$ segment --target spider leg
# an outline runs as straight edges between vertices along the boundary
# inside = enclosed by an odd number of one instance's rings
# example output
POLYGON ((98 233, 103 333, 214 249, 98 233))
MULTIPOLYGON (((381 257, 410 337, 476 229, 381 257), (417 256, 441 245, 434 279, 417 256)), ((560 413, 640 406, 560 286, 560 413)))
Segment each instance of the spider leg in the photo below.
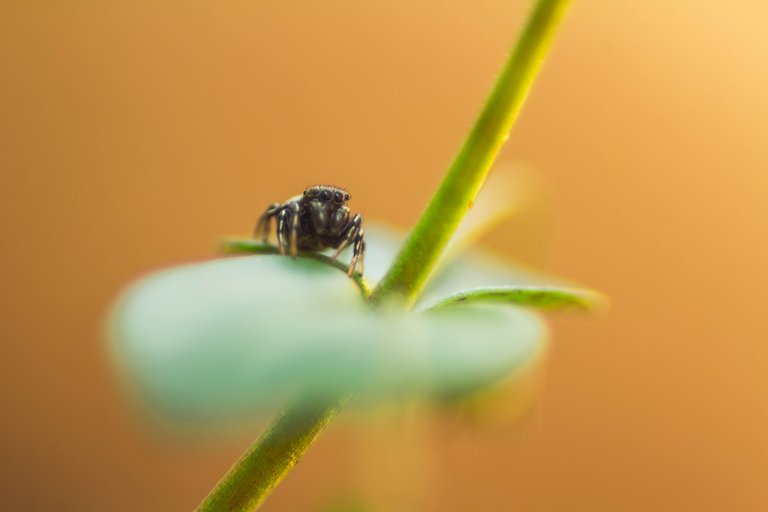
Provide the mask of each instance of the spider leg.
POLYGON ((364 258, 365 254, 366 246, 362 231, 361 230, 360 236, 359 247, 358 251, 359 257, 359 273, 362 275, 364 272, 364 258))
POLYGON ((254 230, 254 238, 260 238, 265 244, 268 240, 269 231, 272 218, 277 216, 281 205, 278 203, 272 203, 259 218, 254 230))
POLYGON ((335 260, 344 249, 355 242, 357 235, 361 231, 362 217, 357 213, 347 224, 342 232, 342 240, 331 258, 335 260))
POLYGON ((291 215, 287 209, 282 209, 278 215, 277 236, 277 244, 281 255, 285 255, 288 242, 286 239, 286 232, 288 229, 288 217, 291 215))
POLYGON ((351 277, 354 273, 359 263, 359 273, 362 275, 364 271, 364 258, 365 246, 364 233, 362 228, 360 228, 354 240, 353 250, 353 254, 347 274, 351 277))
POLYGON ((290 206, 289 221, 289 243, 290 255, 295 258, 298 252, 298 240, 299 218, 299 206, 293 202, 290 206))

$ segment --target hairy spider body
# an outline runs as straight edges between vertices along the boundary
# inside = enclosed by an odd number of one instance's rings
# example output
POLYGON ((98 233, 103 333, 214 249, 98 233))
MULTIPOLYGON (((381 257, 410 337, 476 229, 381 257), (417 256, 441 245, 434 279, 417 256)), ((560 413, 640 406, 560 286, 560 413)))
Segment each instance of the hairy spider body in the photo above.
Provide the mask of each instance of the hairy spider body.
POLYGON ((318 185, 306 189, 302 195, 295 196, 282 203, 275 203, 269 206, 259 219, 255 228, 255 235, 267 243, 272 219, 276 219, 276 228, 277 244, 281 254, 288 254, 295 257, 299 251, 317 251, 329 248, 336 249, 331 258, 335 259, 348 246, 353 246, 353 254, 347 274, 351 277, 358 266, 362 275, 365 243, 362 225, 363 219, 358 213, 351 217, 347 202, 350 198, 350 194, 341 188, 318 185))

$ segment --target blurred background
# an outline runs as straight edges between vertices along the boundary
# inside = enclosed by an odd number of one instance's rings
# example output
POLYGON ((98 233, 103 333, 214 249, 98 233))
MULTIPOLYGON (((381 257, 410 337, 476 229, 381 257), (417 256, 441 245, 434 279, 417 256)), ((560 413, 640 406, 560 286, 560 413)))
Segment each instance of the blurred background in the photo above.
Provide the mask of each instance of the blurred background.
MULTIPOLYGON (((405 228, 414 222, 471 124, 529 8, 531 2, 345 1, 123 2, 6 0, 0 4, 0 393, 0 507, 4 510, 190 510, 259 433, 183 441, 153 430, 129 405, 106 354, 102 325, 111 300, 126 283, 149 269, 212 256, 220 235, 249 232, 262 208, 318 181, 344 185, 353 193, 352 209, 405 228)), ((768 283, 768 34, 765 2, 576 1, 499 162, 526 169, 542 183, 541 202, 485 237, 485 246, 608 292, 614 307, 605 318, 556 317, 545 385, 534 412, 518 424, 488 430, 444 425, 442 418, 419 417, 423 453, 394 449, 380 467, 364 449, 379 439, 397 448, 400 426, 369 433, 346 418, 336 422, 268 501, 264 510, 306 510, 350 492, 371 496, 413 492, 418 510, 625 511, 665 510, 768 511, 768 329, 765 300, 768 283), (426 467, 422 482, 415 482, 413 467, 426 467)))

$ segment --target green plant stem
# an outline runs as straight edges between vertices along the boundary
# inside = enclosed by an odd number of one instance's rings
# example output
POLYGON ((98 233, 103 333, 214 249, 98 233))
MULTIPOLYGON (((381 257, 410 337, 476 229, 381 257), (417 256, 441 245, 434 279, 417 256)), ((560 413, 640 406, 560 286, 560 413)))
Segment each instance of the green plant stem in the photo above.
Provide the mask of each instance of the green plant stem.
POLYGON ((289 406, 231 468, 198 508, 198 512, 241 511, 254 510, 260 506, 274 488, 298 461, 301 456, 325 427, 339 412, 351 395, 351 393, 335 399, 319 399, 310 395, 306 395, 289 406))
POLYGON ((555 32, 568 4, 568 0, 539 0, 523 31, 478 119, 443 180, 407 239, 393 265, 374 290, 370 300, 376 303, 393 296, 401 296, 407 305, 411 305, 419 295, 459 223, 471 206, 485 179, 520 110, 550 46, 555 32))
MULTIPOLYGON (((569 0, 538 0, 518 42, 503 70, 483 110, 459 153, 392 266, 369 298, 374 304, 399 296, 408 305, 414 302, 437 263, 442 252, 482 186, 489 169, 508 134, 550 45, 553 36, 569 0)), ((316 437, 339 411, 349 397, 316 404, 304 399, 289 407, 268 429, 221 480, 198 510, 207 512, 255 510, 309 447, 316 437)))

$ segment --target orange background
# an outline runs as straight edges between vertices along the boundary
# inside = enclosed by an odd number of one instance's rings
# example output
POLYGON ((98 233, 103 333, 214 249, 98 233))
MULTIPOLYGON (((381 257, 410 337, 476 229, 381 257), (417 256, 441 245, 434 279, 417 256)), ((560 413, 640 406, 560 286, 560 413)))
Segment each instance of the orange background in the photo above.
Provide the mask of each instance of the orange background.
MULTIPOLYGON (((109 301, 131 278, 158 266, 209 256, 219 235, 249 231, 262 208, 314 182, 338 183, 352 190, 354 210, 407 227, 414 221, 475 116, 530 2, 404 2, 193 2, 11 1, 0 3, 0 333, 3 369, 0 373, 0 506, 5 510, 187 510, 193 507, 256 435, 175 442, 149 428, 128 405, 107 359, 101 330, 109 301)), ((576 1, 500 161, 533 168, 547 183, 550 209, 544 229, 520 218, 486 237, 490 246, 608 292, 614 307, 605 318, 558 317, 544 391, 535 414, 520 426, 429 437, 432 472, 420 506, 427 510, 616 511, 677 510, 768 511, 768 324, 766 320, 768 216, 768 7, 764 2, 624 1, 576 1)), ((266 510, 302 510, 341 491, 360 463, 356 428, 341 420, 329 430, 268 502, 266 510)), ((406 468, 414 462, 405 449, 393 466, 406 468)), ((393 480, 380 485, 395 492, 402 485, 393 480)))

